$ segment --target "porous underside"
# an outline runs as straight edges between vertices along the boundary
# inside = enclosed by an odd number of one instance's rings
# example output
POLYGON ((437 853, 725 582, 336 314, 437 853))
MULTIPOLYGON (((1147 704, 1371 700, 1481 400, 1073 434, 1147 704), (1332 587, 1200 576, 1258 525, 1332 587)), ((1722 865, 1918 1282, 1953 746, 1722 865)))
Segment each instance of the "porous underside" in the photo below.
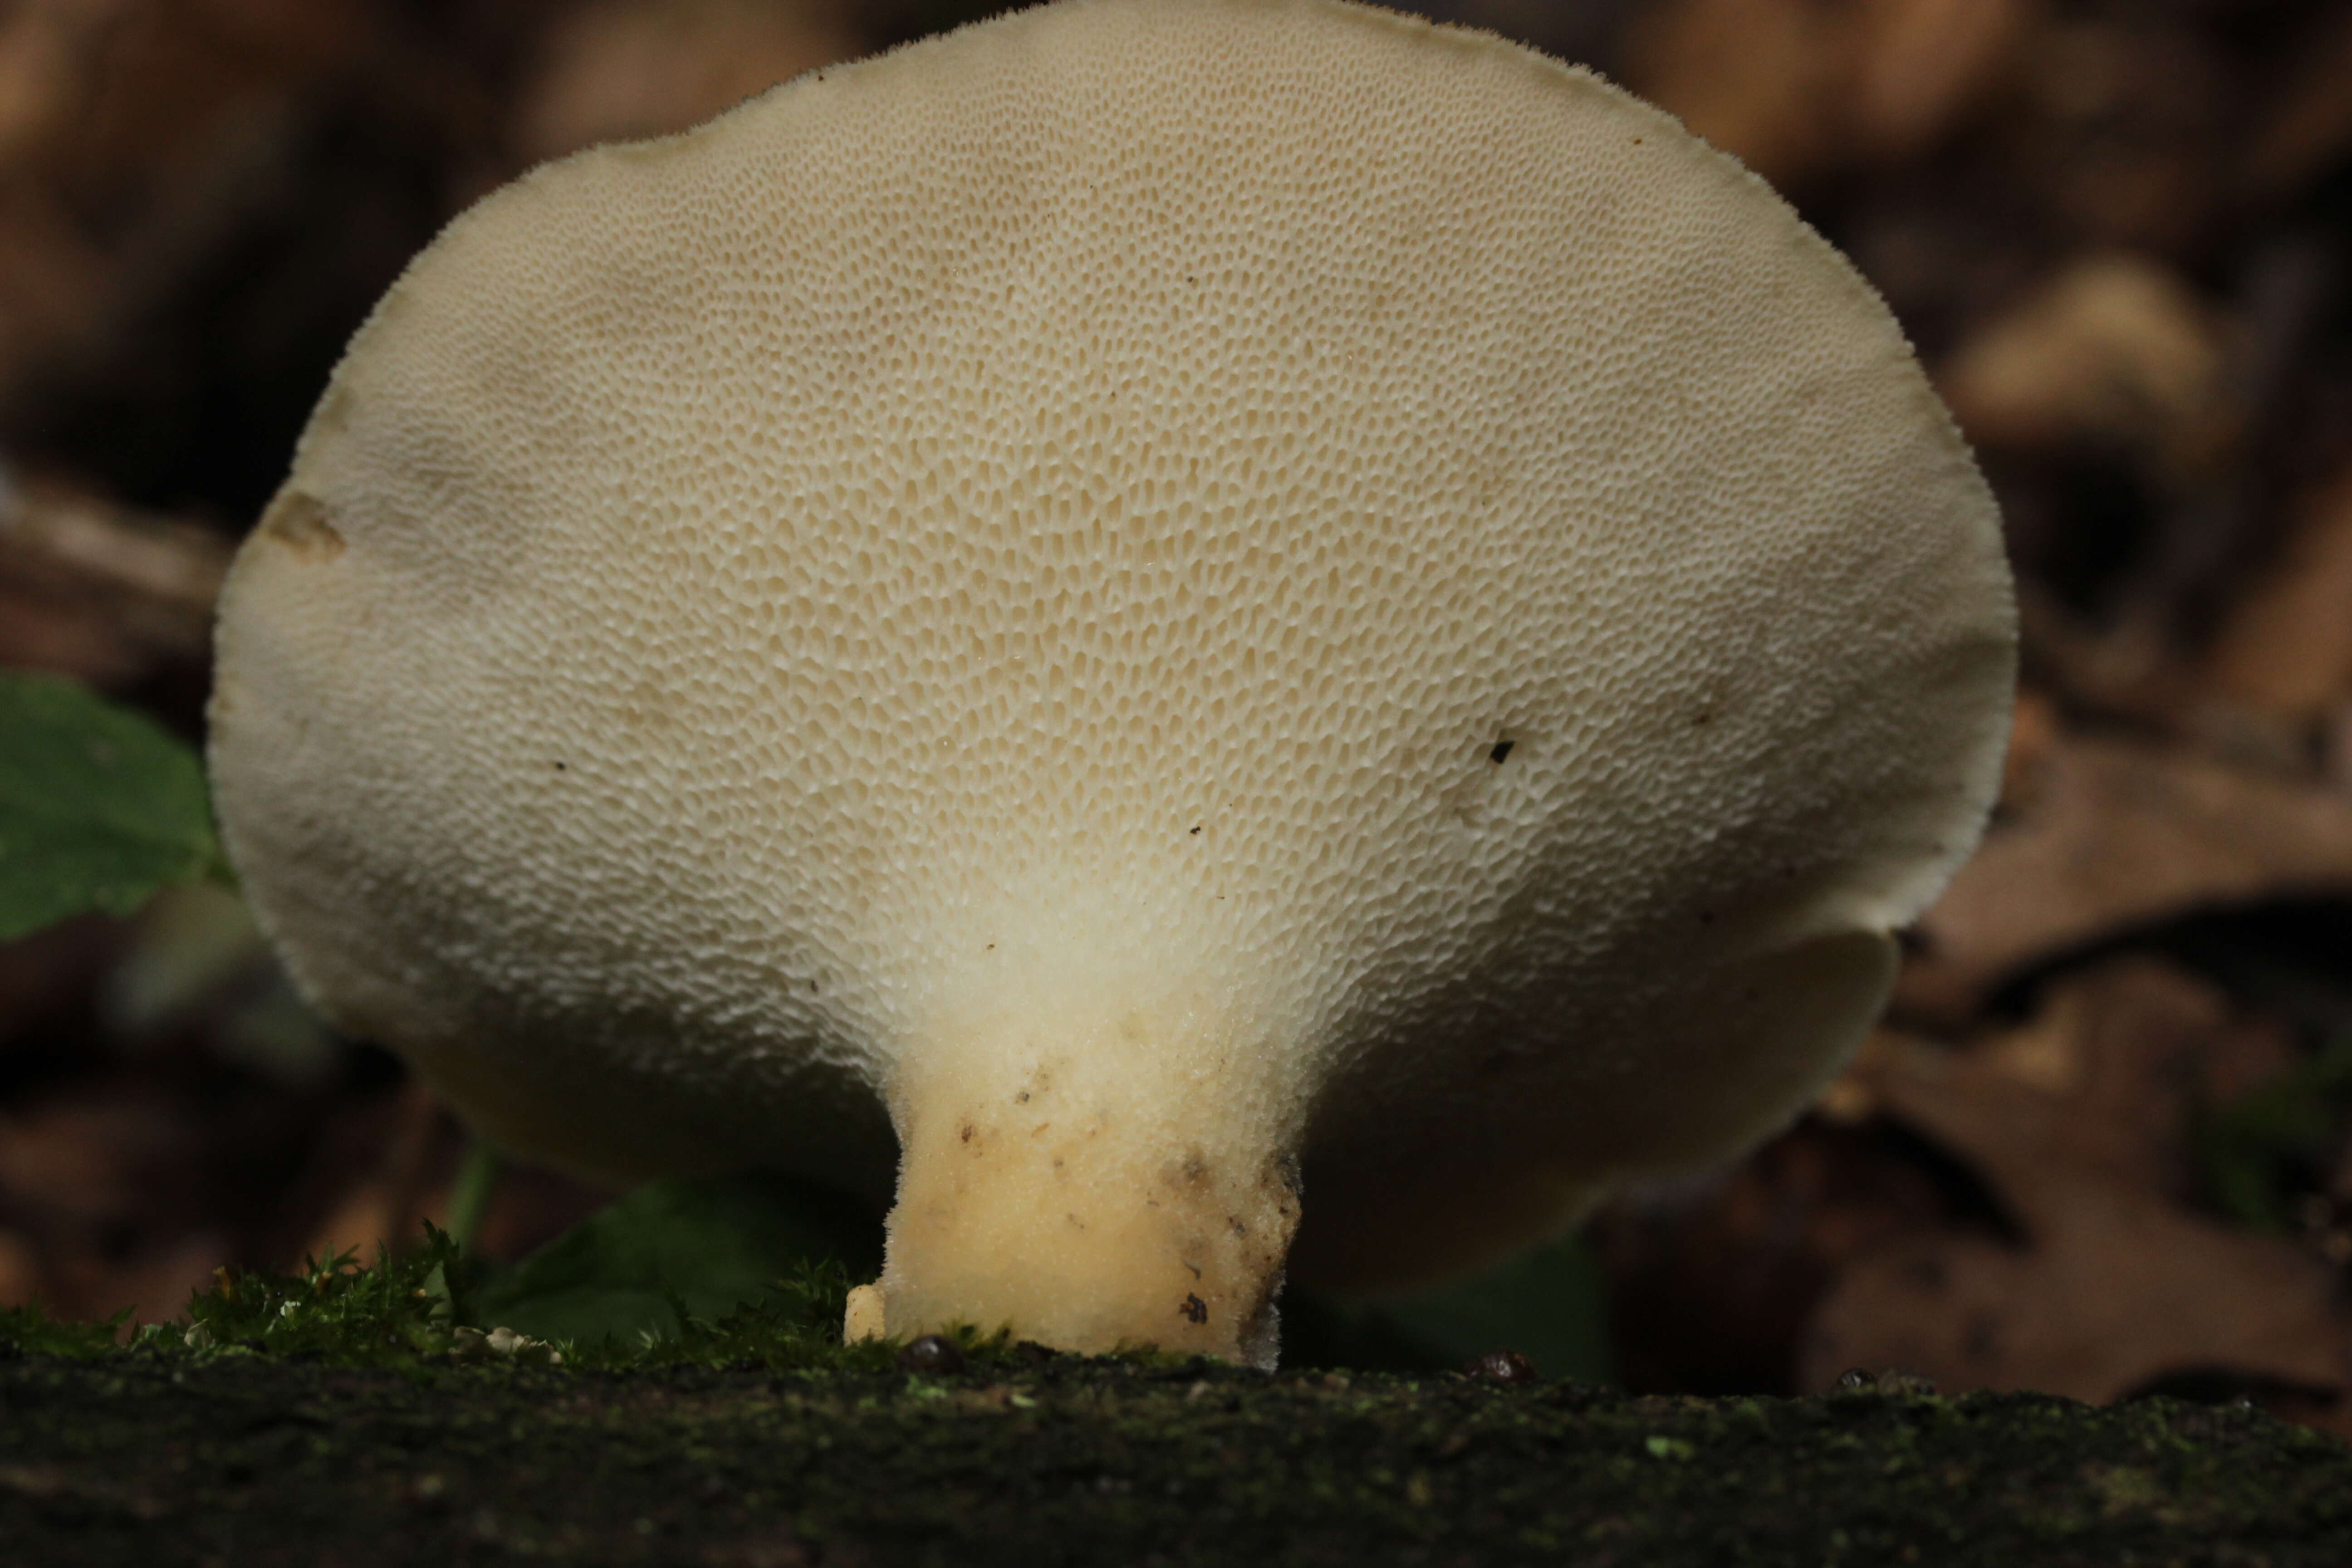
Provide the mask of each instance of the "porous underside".
MULTIPOLYGON (((896 1116, 982 1114, 1009 1131, 1024 1085, 1084 1058, 1070 1116, 1123 1122, 1129 1166, 1164 1173, 1199 1133, 1244 1188, 1303 1154, 1302 1268, 1354 1283, 1442 1271, 1556 1228, 1597 1182, 1716 1154, 1781 1119, 1858 1037, 1887 982, 1886 931, 1916 911, 1972 844, 1997 769, 2011 660, 2008 585, 1990 499, 1885 310, 1761 184, 1605 83, 1495 40, 1318 1, 1125 0, 1033 11, 795 82, 679 138, 591 153, 532 174, 460 218, 392 290, 339 371, 226 599, 213 753, 226 831, 262 917, 331 1018, 412 1053, 488 1128, 529 1152, 616 1176, 755 1160, 887 1189, 896 1116)), ((1044 1269, 1070 1231, 1050 1214, 1002 1245, 1044 1269)))

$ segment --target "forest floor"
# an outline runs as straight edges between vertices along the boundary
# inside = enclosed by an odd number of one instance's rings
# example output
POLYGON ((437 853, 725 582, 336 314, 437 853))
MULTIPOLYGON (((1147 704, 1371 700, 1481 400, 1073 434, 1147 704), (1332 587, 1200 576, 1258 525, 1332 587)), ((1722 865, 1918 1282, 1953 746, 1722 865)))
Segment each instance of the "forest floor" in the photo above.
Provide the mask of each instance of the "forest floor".
POLYGON ((2333 1567, 2352 1560, 2352 1449, 2252 1409, 2151 1398, 2101 1409, 2034 1394, 1928 1395, 1866 1389, 1801 1399, 1635 1396, 1563 1383, 1507 1386, 1470 1377, 1249 1373, 1203 1362, 1158 1366, 1072 1357, 933 1373, 686 1368, 614 1374, 499 1364, 376 1372, 282 1357, 163 1352, 81 1361, 21 1354, 0 1362, 0 1536, 19 1568, 487 1563, 517 1560, 788 1568, 817 1564, 1481 1564, 1560 1561, 1663 1568, 1837 1564, 2333 1567))

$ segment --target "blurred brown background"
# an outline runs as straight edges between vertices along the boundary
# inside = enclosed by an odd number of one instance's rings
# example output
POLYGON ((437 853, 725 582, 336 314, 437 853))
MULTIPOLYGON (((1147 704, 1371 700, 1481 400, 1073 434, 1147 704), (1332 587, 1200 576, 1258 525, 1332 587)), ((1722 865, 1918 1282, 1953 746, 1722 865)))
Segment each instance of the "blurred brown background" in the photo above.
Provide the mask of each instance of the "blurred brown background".
MULTIPOLYGON (((1983 852, 1917 931, 1891 1021, 1814 1114, 1737 1169, 1619 1203, 1592 1232, 1611 1280, 1621 1375, 1635 1388, 1715 1392, 1818 1390, 1849 1365, 1899 1366, 1955 1388, 2031 1387, 2102 1400, 2150 1390, 2239 1398, 2352 1435, 2352 4, 2279 0, 1466 0, 1426 8, 1600 67, 1751 163, 1856 260, 1902 317, 2002 495, 2025 607, 2027 675, 2002 810, 1983 852)), ((980 14, 943 0, 0 0, 0 663, 66 672, 199 732, 210 597, 347 335, 408 256, 454 211, 532 163, 593 142, 686 126, 772 81, 980 14)), ((325 1037, 285 991, 226 895, 181 892, 129 924, 84 920, 0 951, 0 1300, 166 1318, 222 1262, 272 1266, 414 1228, 443 1203, 462 1137, 388 1056, 325 1037)), ((520 1174, 499 1189, 484 1242, 511 1257, 599 1201, 557 1178, 520 1174)))

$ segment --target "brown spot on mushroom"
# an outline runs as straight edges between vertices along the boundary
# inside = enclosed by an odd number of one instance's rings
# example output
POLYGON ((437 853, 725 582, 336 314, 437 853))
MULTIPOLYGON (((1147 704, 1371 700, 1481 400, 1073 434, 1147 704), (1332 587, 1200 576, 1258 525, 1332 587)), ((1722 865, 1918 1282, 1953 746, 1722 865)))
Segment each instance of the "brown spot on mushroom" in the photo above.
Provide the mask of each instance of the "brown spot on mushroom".
POLYGON ((1204 1324, 1208 1321, 1209 1310, 1206 1302, 1197 1294, 1188 1293, 1177 1310, 1179 1314, 1195 1325, 1204 1324))
POLYGON ((1488 752, 1490 762, 1498 765, 1502 763, 1507 759, 1515 746, 1516 742, 1508 738, 1496 741, 1488 752))
POLYGON ((286 545, 299 558, 317 562, 335 559, 346 550, 346 539, 329 521, 326 506, 316 498, 297 489, 283 489, 263 518, 258 529, 264 535, 286 545))

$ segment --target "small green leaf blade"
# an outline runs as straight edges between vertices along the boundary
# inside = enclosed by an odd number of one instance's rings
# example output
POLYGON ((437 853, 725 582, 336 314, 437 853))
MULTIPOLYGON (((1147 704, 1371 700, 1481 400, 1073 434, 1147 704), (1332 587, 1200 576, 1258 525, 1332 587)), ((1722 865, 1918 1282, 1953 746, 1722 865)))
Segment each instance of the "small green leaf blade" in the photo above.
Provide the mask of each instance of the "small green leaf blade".
POLYGON ((881 1226, 872 1211, 837 1194, 778 1174, 756 1173, 648 1183, 592 1216, 485 1284, 473 1310, 478 1321, 541 1339, 582 1342, 669 1337, 680 1331, 679 1304, 694 1318, 714 1322, 765 1296, 797 1268, 825 1259, 839 1261, 856 1278, 869 1278, 879 1268, 881 1226))
POLYGON ((0 941, 12 940, 86 911, 128 917, 161 888, 226 874, 214 829, 202 763, 195 752, 150 720, 58 677, 0 670, 0 941))

